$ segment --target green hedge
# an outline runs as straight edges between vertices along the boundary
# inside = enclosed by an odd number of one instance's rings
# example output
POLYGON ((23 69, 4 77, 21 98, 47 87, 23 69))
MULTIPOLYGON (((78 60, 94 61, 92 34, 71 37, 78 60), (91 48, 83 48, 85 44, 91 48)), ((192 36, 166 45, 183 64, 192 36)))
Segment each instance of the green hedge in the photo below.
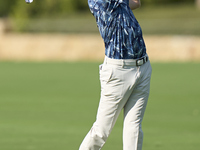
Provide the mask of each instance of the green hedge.
MULTIPOLYGON (((71 13, 86 11, 88 11, 88 9, 87 0, 36 0, 31 4, 29 4, 29 5, 25 3, 25 0, 0 0, 0 17, 5 17, 11 15, 11 16, 22 17, 36 17, 58 15, 63 15, 71 13)), ((196 1, 194 0, 141 0, 143 5, 162 5, 180 3, 193 3, 196 1)))

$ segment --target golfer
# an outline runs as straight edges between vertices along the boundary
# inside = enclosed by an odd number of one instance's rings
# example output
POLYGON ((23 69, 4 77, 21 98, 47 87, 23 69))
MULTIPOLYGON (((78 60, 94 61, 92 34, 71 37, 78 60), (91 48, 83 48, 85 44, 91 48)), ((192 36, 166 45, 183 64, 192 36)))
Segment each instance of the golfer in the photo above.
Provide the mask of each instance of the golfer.
POLYGON ((121 111, 124 110, 123 139, 123 150, 142 150, 143 136, 142 127, 141 125, 143 118, 149 95, 151 72, 152 71, 142 34, 141 28, 132 11, 140 6, 140 0, 88 0, 89 7, 96 20, 100 32, 105 44, 105 56, 104 63, 99 67, 100 71, 101 95, 96 120, 80 146, 79 150, 101 150, 111 132, 121 111))

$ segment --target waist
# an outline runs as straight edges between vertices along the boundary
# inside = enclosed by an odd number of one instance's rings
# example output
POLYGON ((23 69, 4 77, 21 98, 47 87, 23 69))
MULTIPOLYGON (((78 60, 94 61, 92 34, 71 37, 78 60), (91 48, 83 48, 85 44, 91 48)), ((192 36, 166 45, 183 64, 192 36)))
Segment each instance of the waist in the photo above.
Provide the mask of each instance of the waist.
POLYGON ((104 63, 116 65, 125 66, 140 66, 147 62, 149 59, 147 53, 146 55, 138 59, 113 59, 106 56, 105 55, 104 63))

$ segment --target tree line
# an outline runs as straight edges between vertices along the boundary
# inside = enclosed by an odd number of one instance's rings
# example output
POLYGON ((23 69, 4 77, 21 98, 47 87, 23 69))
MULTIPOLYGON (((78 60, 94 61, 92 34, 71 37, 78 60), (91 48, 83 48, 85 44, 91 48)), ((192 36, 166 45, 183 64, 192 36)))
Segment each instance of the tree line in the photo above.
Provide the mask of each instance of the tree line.
MULTIPOLYGON (((27 4, 26 5, 25 0, 0 0, 0 17, 16 16, 27 17, 33 17, 50 16, 63 15, 72 13, 76 13, 89 11, 88 8, 87 0, 36 0, 31 4, 27 4)), ((196 1, 194 0, 141 0, 142 4, 147 6, 150 5, 166 5, 170 4, 187 3, 193 3, 196 1)))

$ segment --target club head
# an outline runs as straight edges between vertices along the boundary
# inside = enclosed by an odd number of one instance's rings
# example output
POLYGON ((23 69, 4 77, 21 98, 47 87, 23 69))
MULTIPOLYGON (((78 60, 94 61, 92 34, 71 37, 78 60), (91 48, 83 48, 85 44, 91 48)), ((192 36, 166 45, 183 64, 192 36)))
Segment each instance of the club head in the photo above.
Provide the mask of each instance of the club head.
POLYGON ((33 0, 25 0, 26 3, 29 4, 33 2, 33 0))

